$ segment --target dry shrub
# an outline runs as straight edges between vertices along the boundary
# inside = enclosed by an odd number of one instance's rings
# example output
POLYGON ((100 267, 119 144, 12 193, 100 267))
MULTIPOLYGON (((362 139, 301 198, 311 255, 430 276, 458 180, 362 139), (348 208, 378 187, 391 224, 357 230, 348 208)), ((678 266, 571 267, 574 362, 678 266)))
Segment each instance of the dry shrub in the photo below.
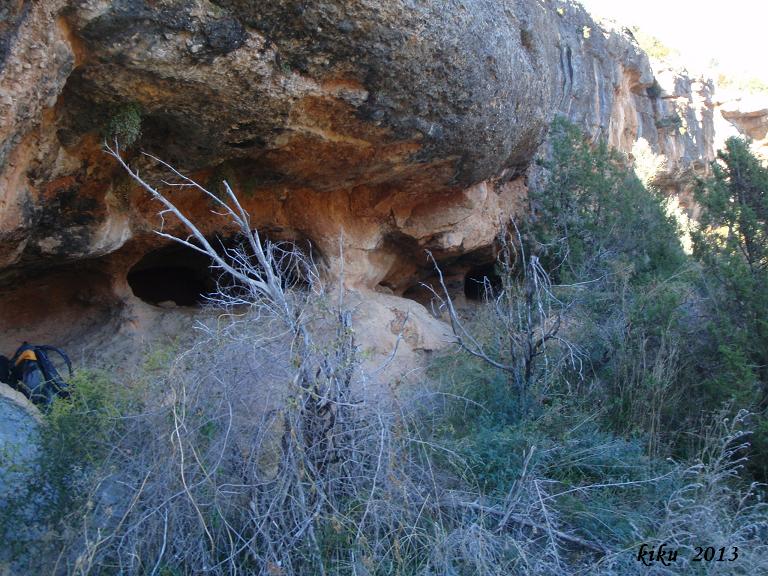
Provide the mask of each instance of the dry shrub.
MULTIPOLYGON (((674 464, 661 476, 621 481, 568 483, 537 463, 535 445, 523 452, 518 477, 494 495, 479 490, 467 462, 449 446, 435 439, 446 394, 424 394, 401 405, 374 403, 356 393, 363 375, 342 287, 326 293, 312 259, 304 253, 260 239, 230 188, 223 200, 167 166, 179 184, 199 190, 241 230, 242 244, 219 253, 178 209, 136 173, 130 172, 163 206, 165 215, 181 219, 191 236, 174 239, 206 253, 220 271, 238 282, 225 282, 212 300, 228 312, 217 326, 202 326, 198 342, 168 365, 168 369, 148 383, 142 410, 115 415, 124 422, 109 454, 93 468, 85 508, 70 516, 64 526, 62 551, 52 570, 48 558, 37 556, 44 572, 86 575, 108 574, 173 576, 191 574, 236 575, 501 575, 628 574, 637 569, 632 552, 604 533, 578 525, 564 502, 575 502, 595 513, 614 496, 673 481, 676 487, 653 509, 650 497, 640 506, 620 511, 627 516, 631 543, 669 541, 691 548, 698 540, 742 545, 751 551, 739 568, 761 574, 766 564, 764 508, 730 488, 739 452, 739 436, 714 430, 700 464, 690 468, 674 464)), ((547 340, 561 344, 572 360, 571 347, 559 340, 536 298, 526 301, 523 357, 530 367, 547 340)), ((591 459, 615 448, 611 440, 584 449, 591 459)), ((490 366, 484 350, 463 331, 467 347, 490 366)), ((567 446, 549 446, 550 455, 568 455, 567 446)), ((509 385, 513 367, 502 365, 504 384, 509 385)), ((514 383, 528 388, 525 369, 514 383)))

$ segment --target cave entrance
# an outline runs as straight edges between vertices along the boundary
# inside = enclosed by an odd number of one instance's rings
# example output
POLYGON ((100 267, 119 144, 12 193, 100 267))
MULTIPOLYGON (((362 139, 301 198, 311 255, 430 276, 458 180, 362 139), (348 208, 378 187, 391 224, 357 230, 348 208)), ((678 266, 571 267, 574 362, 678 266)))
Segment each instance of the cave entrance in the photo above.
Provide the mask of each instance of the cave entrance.
POLYGON ((148 253, 128 272, 127 281, 135 296, 150 304, 157 305, 172 303, 177 306, 190 307, 199 306, 203 304, 207 295, 215 291, 217 285, 216 278, 211 267, 211 259, 190 248, 175 245, 158 249, 148 253))
POLYGON ((487 296, 497 293, 501 288, 502 284, 501 279, 496 272, 494 263, 490 263, 474 267, 467 271, 464 278, 464 294, 467 300, 477 301, 481 301, 485 300, 487 296))

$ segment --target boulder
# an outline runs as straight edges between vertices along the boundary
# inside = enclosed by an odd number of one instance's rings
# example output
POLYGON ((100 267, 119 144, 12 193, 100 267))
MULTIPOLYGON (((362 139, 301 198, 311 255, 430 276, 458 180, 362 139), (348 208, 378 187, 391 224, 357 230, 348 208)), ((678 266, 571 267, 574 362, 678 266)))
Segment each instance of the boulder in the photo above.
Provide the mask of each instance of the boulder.
POLYGON ((35 465, 39 447, 38 438, 41 416, 36 407, 19 392, 0 382, 0 511, 8 502, 11 497, 24 492, 24 488, 30 477, 35 471, 35 465))

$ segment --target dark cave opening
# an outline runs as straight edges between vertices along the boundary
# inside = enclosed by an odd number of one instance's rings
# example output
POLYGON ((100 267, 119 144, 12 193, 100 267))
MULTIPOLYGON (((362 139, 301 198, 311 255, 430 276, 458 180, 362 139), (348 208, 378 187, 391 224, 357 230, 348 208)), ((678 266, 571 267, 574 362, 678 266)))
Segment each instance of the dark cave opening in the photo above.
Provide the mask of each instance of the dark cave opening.
POLYGON ((135 296, 148 303, 155 305, 171 302, 178 306, 191 307, 203 305, 205 297, 216 289, 216 277, 211 267, 211 259, 191 249, 181 246, 168 246, 148 253, 128 271, 127 280, 135 296))
POLYGON ((498 292, 501 287, 501 279, 496 272, 494 263, 484 264, 485 265, 476 266, 467 271, 464 278, 464 294, 467 300, 477 301, 481 301, 498 292))
MULTIPOLYGON (((245 302, 251 297, 250 289, 228 274, 211 267, 213 261, 207 256, 189 247, 173 244, 147 253, 128 271, 127 280, 134 295, 151 305, 164 305, 170 303, 184 307, 196 307, 205 304, 208 296, 218 292, 233 301, 245 302)), ((281 276, 283 288, 304 290, 310 283, 309 271, 304 264, 312 253, 308 243, 282 240, 273 242, 275 271, 281 276)), ((246 260, 252 268, 251 273, 258 273, 259 267, 248 246, 239 235, 226 238, 209 238, 209 242, 215 247, 222 258, 235 268, 241 268, 246 260)), ((321 262, 321 255, 314 253, 315 257, 321 262)), ((247 276, 249 271, 241 269, 247 276)))

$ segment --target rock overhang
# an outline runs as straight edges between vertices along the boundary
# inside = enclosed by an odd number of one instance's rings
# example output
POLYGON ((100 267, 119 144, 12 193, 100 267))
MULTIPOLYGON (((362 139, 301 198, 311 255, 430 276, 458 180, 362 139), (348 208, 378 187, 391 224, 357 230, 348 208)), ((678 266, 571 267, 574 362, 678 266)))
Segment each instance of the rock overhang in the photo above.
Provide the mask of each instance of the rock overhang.
MULTIPOLYGON (((523 210, 530 164, 556 111, 564 114, 594 135, 606 135, 620 148, 642 134, 654 146, 694 153, 689 146, 676 146, 678 134, 656 134, 654 119, 666 106, 645 94, 653 76, 645 54, 619 32, 601 30, 578 5, 527 0, 390 0, 321 0, 309 3, 292 0, 47 0, 14 16, 12 33, 0 29, 6 51, 0 88, 26 102, 3 108, 0 213, 0 281, 4 286, 24 284, 26 276, 83 262, 102 270, 116 301, 129 294, 125 277, 131 266, 162 243, 154 233, 158 208, 101 150, 105 129, 121 106, 140 110, 142 136, 125 154, 154 183, 164 176, 138 152, 146 149, 215 189, 226 178, 252 213, 254 225, 277 232, 282 239, 308 239, 322 252, 330 277, 339 273, 339 234, 344 233, 345 272, 352 287, 410 293, 432 270, 423 250, 429 249, 459 282, 469 269, 491 260, 498 221, 523 210)), ((227 234, 226 223, 211 214, 209 202, 182 195, 174 196, 208 234, 227 234)))

